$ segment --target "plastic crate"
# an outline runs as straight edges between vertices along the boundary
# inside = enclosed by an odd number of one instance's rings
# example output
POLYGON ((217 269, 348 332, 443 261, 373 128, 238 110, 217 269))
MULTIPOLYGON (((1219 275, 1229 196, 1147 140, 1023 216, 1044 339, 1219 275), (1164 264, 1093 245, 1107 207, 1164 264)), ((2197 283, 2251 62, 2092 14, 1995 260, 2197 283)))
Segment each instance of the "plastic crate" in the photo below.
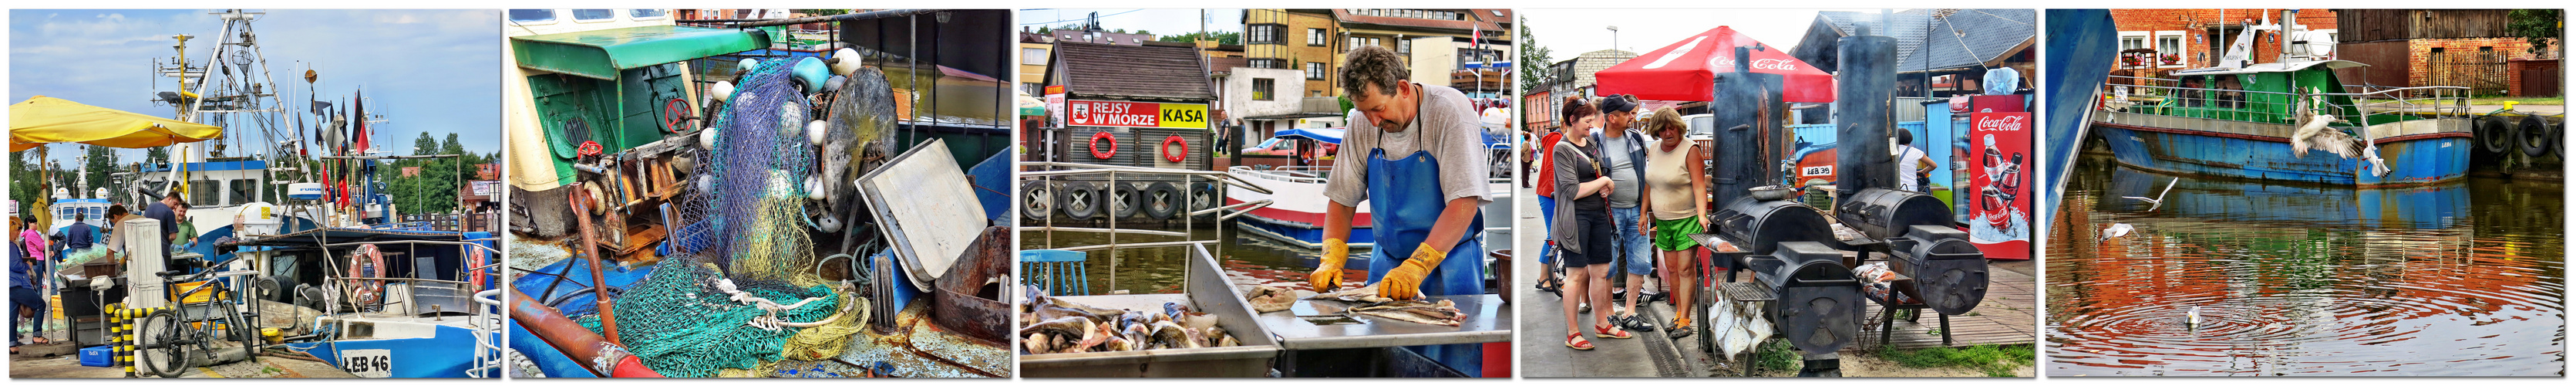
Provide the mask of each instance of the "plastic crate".
POLYGON ((84 366, 95 367, 108 367, 112 365, 110 346, 103 346, 98 346, 83 348, 78 350, 78 355, 79 363, 84 366))

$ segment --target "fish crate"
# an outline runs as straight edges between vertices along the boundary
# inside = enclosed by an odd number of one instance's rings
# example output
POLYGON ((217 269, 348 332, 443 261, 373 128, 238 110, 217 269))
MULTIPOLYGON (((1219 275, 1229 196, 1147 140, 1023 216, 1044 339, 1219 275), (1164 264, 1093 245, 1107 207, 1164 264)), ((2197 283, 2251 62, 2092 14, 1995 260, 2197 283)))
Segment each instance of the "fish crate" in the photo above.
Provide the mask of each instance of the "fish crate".
POLYGON ((1101 308, 1144 310, 1158 310, 1166 303, 1177 302, 1191 305, 1193 310, 1215 314, 1219 326, 1242 342, 1241 346, 1108 352, 1019 355, 1021 376, 1032 378, 1067 377, 1103 378, 1130 377, 1172 377, 1195 378, 1230 377, 1264 377, 1270 373, 1273 359, 1279 356, 1281 349, 1271 333, 1255 320, 1252 308, 1242 300, 1244 296, 1228 280, 1213 257, 1202 246, 1191 246, 1192 252, 1184 294, 1068 296, 1062 299, 1101 308))

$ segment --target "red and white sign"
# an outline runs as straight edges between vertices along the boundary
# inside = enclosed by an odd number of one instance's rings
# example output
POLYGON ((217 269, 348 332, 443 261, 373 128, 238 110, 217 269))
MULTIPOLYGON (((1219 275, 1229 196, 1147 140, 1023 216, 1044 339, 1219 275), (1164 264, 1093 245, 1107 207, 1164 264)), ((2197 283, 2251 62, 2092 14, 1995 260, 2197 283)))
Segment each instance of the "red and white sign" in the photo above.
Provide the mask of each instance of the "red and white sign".
POLYGON ((1970 239, 1988 258, 2026 260, 2032 257, 2033 202, 2038 197, 2031 193, 2031 178, 2036 168, 2032 145, 2031 114, 2026 112, 1977 112, 1970 115, 1971 126, 1968 135, 1970 156, 1977 158, 1970 166, 1971 178, 1965 198, 1971 201, 1969 227, 1970 239))
POLYGON ((1066 101, 1065 86, 1059 85, 1045 86, 1043 91, 1050 123, 1061 125, 1065 118, 1066 101))
POLYGON ((2029 122, 2029 113, 1974 113, 1972 117, 1972 133, 1993 131, 2000 132, 2022 132, 2027 130, 2029 122))
POLYGON ((1066 126, 1144 127, 1149 128, 1196 128, 1203 129, 1208 127, 1208 110, 1205 104, 1156 103, 1113 101, 1072 100, 1067 102, 1066 126))

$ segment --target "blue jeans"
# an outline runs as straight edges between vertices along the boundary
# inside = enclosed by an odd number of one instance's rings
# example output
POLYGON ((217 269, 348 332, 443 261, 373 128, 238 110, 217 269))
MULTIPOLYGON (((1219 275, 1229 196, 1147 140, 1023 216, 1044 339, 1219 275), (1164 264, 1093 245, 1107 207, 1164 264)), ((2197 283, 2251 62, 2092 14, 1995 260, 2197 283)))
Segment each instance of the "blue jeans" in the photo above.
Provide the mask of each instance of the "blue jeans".
POLYGON ((1539 261, 1544 265, 1552 266, 1555 264, 1553 250, 1548 244, 1552 243, 1553 217, 1555 210, 1555 204, 1552 197, 1540 196, 1538 201, 1540 208, 1539 214, 1545 228, 1540 234, 1547 235, 1540 238, 1543 244, 1539 246, 1539 261))
MULTIPOLYGON (((1617 260, 1626 264, 1626 273, 1638 275, 1650 275, 1654 269, 1651 239, 1639 227, 1641 207, 1623 208, 1612 208, 1612 221, 1616 224, 1615 249, 1618 255, 1617 260)), ((1615 278, 1615 270, 1611 276, 1615 278)))

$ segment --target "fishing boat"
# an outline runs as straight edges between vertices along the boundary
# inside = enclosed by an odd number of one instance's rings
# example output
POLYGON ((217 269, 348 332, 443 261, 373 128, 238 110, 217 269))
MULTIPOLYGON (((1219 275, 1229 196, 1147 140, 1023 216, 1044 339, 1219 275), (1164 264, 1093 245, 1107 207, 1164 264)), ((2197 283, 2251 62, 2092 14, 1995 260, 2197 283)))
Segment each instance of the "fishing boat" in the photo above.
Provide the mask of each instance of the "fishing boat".
MULTIPOLYGON (((1230 206, 1267 200, 1271 205, 1248 210, 1236 224, 1237 228, 1251 234, 1309 248, 1321 248, 1326 211, 1332 202, 1325 194, 1325 187, 1333 166, 1288 166, 1282 167, 1232 166, 1226 172, 1243 181, 1265 188, 1268 192, 1244 189, 1227 189, 1224 204, 1230 206)), ((1513 187, 1508 174, 1510 163, 1497 163, 1495 171, 1504 175, 1488 180, 1491 202, 1481 209, 1490 217, 1509 212, 1513 187)), ((1351 230, 1346 243, 1354 248, 1369 248, 1374 246, 1369 206, 1363 201, 1354 207, 1351 230)), ((1284 140, 1311 141, 1338 146, 1346 132, 1344 128, 1305 128, 1279 131, 1273 138, 1284 140)), ((1486 145, 1494 160, 1508 160, 1511 155, 1508 142, 1499 140, 1500 136, 1488 135, 1486 145)), ((1509 233, 1508 226, 1496 226, 1484 231, 1509 233)), ((1489 225, 1502 225, 1489 217, 1489 225)))
POLYGON ((2391 88, 2344 84, 2336 70, 2366 67, 2361 63, 2332 59, 2307 42, 2326 35, 2302 29, 2294 11, 2284 11, 2281 24, 2249 27, 2216 66, 2172 71, 2173 79, 2112 76, 2090 122, 2122 165, 2163 172, 2364 187, 2420 185, 2460 179, 2466 175, 2473 137, 2465 87, 2439 86, 2391 88), (2252 44, 2261 30, 2282 35, 2279 61, 2251 64, 2252 44), (2348 136, 2353 150, 2346 155, 2329 152, 2348 136))

